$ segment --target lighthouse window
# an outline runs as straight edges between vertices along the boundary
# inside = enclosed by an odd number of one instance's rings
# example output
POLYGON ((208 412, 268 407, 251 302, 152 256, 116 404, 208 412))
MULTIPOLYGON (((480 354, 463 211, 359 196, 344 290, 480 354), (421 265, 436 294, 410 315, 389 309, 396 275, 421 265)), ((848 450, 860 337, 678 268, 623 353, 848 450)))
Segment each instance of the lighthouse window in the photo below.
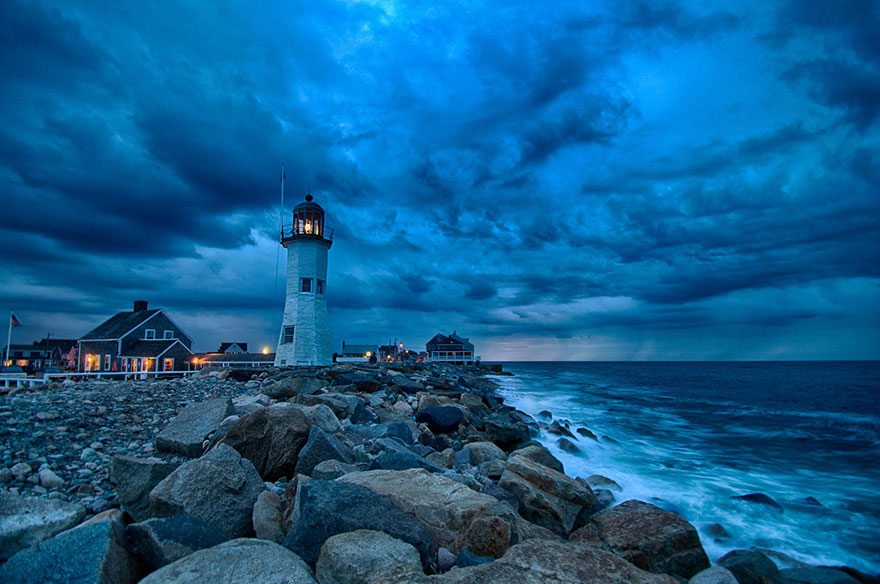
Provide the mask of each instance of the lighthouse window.
POLYGON ((317 294, 324 294, 325 281, 317 278, 316 283, 316 290, 317 294))
POLYGON ((301 278, 301 292, 311 292, 312 290, 312 280, 309 278, 301 278))
POLYGON ((289 344, 293 342, 294 330, 294 326, 285 326, 283 329, 283 344, 289 344))

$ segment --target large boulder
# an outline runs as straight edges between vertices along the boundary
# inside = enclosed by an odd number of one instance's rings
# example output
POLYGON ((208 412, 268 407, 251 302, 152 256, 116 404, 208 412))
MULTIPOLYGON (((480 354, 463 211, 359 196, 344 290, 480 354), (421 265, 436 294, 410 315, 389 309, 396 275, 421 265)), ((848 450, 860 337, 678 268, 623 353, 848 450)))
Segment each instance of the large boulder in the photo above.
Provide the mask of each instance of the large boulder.
POLYGON ((423 563, 428 559, 431 538, 425 528, 418 521, 395 505, 388 497, 363 486, 347 482, 313 480, 300 483, 294 504, 295 508, 291 514, 293 523, 284 541, 284 546, 294 551, 308 563, 313 566, 318 558, 321 547, 327 539, 335 535, 361 529, 380 531, 413 545, 420 553, 423 563))
POLYGON ((328 538, 322 547, 316 565, 315 576, 320 584, 368 584, 379 578, 391 579, 398 581, 409 575, 419 575, 423 574, 419 553, 412 545, 390 536, 383 532, 370 530, 357 530, 328 538))
POLYGON ((503 557, 493 562, 454 570, 432 578, 432 584, 480 584, 497 582, 507 584, 580 584, 588 582, 592 584, 677 584, 676 580, 669 576, 650 573, 634 566, 620 557, 592 546, 548 540, 530 540, 521 544, 511 547, 503 557))
POLYGON ((564 468, 563 463, 553 456, 548 449, 541 445, 537 444, 531 444, 515 451, 513 454, 527 458, 536 462, 544 466, 560 473, 564 473, 564 468))
POLYGON ((400 508, 417 519, 431 535, 431 550, 434 554, 439 547, 444 547, 454 553, 466 548, 480 555, 500 557, 508 547, 526 535, 520 528, 519 518, 510 506, 488 495, 479 493, 456 481, 434 474, 422 469, 399 471, 374 470, 346 475, 338 480, 357 484, 388 497, 400 508))
POLYGON ((508 456, 497 446, 491 442, 484 441, 482 442, 474 442, 464 445, 461 452, 467 452, 470 459, 470 464, 476 466, 495 460, 505 460, 508 456))
POLYGON ((192 458, 199 457, 203 451, 203 443, 208 436, 218 428, 226 417, 234 414, 234 407, 231 398, 217 398, 190 404, 183 408, 175 418, 160 432, 155 441, 156 448, 160 451, 178 454, 192 458))
POLYGON ((0 496, 0 560, 4 560, 23 549, 37 544, 78 524, 86 513, 86 508, 76 503, 65 503, 57 500, 25 496, 2 492, 0 496))
POLYGON ((200 458, 184 463, 156 486, 150 494, 151 516, 156 517, 166 517, 186 513, 196 516, 219 528, 231 538, 252 535, 252 510, 258 494, 267 488, 249 459, 242 458, 236 450, 229 446, 222 444, 200 458))
POLYGON ((137 521, 143 521, 149 518, 149 495, 153 488, 173 471, 180 463, 165 462, 157 458, 137 458, 128 456, 118 455, 111 459, 109 476, 110 480, 116 487, 117 497, 122 508, 126 511, 137 521))
POLYGON ((525 518, 535 524, 546 528, 561 536, 567 536, 573 531, 585 525, 590 518, 592 506, 598 501, 589 486, 584 485, 565 475, 524 457, 512 455, 509 459, 497 485, 515 495, 519 503, 518 512, 525 518))
POLYGON ((306 416, 312 425, 316 425, 329 434, 335 434, 343 431, 343 428, 337 416, 331 408, 323 403, 310 406, 300 406, 302 405, 292 406, 301 410, 306 416))
POLYGON ((255 534, 257 538, 270 540, 276 543, 281 543, 285 536, 282 524, 281 504, 281 500, 280 496, 270 491, 263 491, 259 495, 254 505, 252 519, 255 534))
POLYGON ((268 383, 261 387, 260 391, 271 398, 278 399, 284 399, 296 396, 301 394, 306 395, 313 393, 327 385, 326 381, 317 379, 313 377, 285 377, 276 381, 268 383))
POLYGON ((31 584, 36 583, 129 584, 135 581, 135 568, 126 548, 125 536, 122 527, 114 521, 104 521, 69 530, 14 555, 0 568, 0 582, 7 584, 31 584))
POLYGON ((752 550, 734 550, 724 555, 718 560, 717 565, 724 567, 732 573, 739 584, 762 584, 767 579, 776 577, 779 573, 778 567, 769 557, 761 552, 752 550))
POLYGON ((493 413, 486 416, 484 420, 484 431, 489 436, 491 441, 507 452, 514 450, 518 445, 529 441, 531 437, 529 427, 524 423, 511 417, 507 411, 493 413))
POLYGON ((275 406, 263 408, 244 417, 228 431, 222 442, 232 447, 245 458, 251 461, 264 480, 273 481, 283 477, 289 478, 293 475, 300 451, 306 443, 312 424, 306 414, 297 407, 283 406, 275 406))
POLYGON ((299 453, 298 459, 295 468, 295 474, 301 474, 310 475, 316 465, 325 460, 337 460, 347 463, 352 463, 353 455, 351 451, 346 445, 333 435, 329 434, 316 425, 311 427, 306 444, 299 453))
POLYGON ((224 532, 203 520, 188 514, 182 514, 171 517, 151 519, 130 525, 126 529, 126 533, 131 543, 139 565, 144 573, 149 573, 199 550, 209 548, 229 540, 224 532))
POLYGON ((626 559, 638 567, 652 572, 669 574, 687 579, 710 567, 710 562, 702 546, 696 529, 681 516, 642 501, 628 500, 614 507, 602 511, 593 516, 594 523, 572 534, 571 540, 605 544, 615 553, 626 559))
POLYGON ((289 550, 273 542, 257 539, 236 539, 204 550, 198 551, 160 569, 141 580, 139 584, 189 584, 207 582, 214 584, 239 584, 243 582, 251 582, 263 584, 316 584, 309 568, 298 556, 289 550))
POLYGON ((463 418, 463 413, 459 408, 451 406, 429 406, 420 411, 416 418, 416 422, 427 424, 432 433, 436 434, 449 433, 456 429, 463 418))

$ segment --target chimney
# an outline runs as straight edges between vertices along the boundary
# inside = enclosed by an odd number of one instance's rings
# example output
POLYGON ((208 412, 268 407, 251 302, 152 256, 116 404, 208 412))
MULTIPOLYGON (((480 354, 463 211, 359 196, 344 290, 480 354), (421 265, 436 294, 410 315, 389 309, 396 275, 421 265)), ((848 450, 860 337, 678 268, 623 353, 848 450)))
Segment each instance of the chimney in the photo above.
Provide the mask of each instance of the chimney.
POLYGON ((148 302, 144 300, 135 300, 133 308, 134 312, 145 311, 148 309, 148 302))

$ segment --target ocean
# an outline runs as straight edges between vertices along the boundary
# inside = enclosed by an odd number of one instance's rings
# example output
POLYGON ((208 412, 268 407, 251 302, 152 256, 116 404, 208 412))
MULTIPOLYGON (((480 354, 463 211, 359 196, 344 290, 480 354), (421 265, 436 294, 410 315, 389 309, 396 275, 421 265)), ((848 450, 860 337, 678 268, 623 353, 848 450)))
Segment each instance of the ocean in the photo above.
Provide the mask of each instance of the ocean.
POLYGON ((607 475, 621 485, 623 493, 614 493, 618 502, 635 497, 681 514, 700 531, 701 540, 712 562, 729 550, 756 547, 778 551, 796 560, 819 565, 845 565, 873 574, 880 573, 880 362, 538 362, 504 363, 504 368, 515 376, 497 376, 507 403, 537 418, 542 409, 552 412, 554 419, 570 421, 572 431, 583 426, 598 435, 598 441, 575 434, 581 454, 567 454, 557 446, 558 436, 544 432, 538 437, 563 463, 569 476, 607 475), (782 506, 781 510, 731 497, 758 492, 770 496, 782 506), (714 536, 709 527, 719 523, 728 534, 714 536))

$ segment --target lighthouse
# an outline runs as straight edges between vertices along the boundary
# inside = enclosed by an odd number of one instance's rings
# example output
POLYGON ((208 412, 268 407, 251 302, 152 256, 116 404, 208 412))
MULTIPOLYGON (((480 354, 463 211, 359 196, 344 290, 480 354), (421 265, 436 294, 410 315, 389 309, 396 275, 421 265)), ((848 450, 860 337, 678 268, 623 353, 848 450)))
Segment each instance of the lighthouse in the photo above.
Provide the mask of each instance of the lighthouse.
POLYGON ((332 244, 332 230, 325 229, 323 208, 314 201, 310 193, 293 211, 293 223, 282 227, 280 244, 287 249, 287 275, 286 300, 274 366, 319 365, 329 365, 331 361, 329 326, 326 302, 328 252, 332 244))

